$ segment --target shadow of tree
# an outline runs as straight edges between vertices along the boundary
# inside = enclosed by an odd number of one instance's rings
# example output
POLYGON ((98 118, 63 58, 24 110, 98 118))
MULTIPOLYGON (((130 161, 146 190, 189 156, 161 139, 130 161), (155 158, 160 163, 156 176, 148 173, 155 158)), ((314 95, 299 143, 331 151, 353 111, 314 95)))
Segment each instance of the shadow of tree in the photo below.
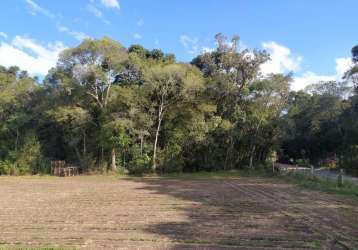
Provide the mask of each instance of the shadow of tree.
MULTIPOLYGON (((331 246, 335 240, 327 233, 328 227, 335 230, 349 221, 342 220, 337 224, 325 225, 325 229, 321 230, 310 222, 310 218, 322 224, 323 217, 318 217, 314 208, 319 202, 306 192, 284 183, 275 183, 265 179, 244 178, 237 180, 182 180, 160 179, 141 179, 135 181, 143 183, 139 189, 149 190, 154 194, 164 195, 176 199, 170 204, 165 204, 168 210, 172 211, 162 222, 150 225, 144 230, 163 237, 176 244, 172 249, 183 249, 187 248, 204 249, 224 249, 228 248, 255 249, 291 249, 318 248, 331 246), (313 212, 312 216, 307 214, 308 210, 300 207, 310 207, 313 212)), ((327 209, 322 216, 338 212, 334 209, 327 209)), ((348 233, 355 233, 348 230, 348 233)))

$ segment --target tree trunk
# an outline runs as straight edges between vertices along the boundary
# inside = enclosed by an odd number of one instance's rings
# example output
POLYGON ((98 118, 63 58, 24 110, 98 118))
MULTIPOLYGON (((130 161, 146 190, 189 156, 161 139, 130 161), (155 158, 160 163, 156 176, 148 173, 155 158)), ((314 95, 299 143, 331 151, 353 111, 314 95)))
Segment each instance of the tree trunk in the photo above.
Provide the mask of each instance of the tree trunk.
POLYGON ((117 170, 116 161, 116 155, 115 150, 113 147, 111 154, 111 167, 112 171, 116 171, 117 170))
POLYGON ((18 152, 18 148, 19 136, 19 130, 17 127, 16 131, 16 135, 15 148, 15 152, 17 153, 18 152))
POLYGON ((104 107, 106 107, 108 102, 109 96, 110 98, 110 94, 111 84, 112 86, 110 79, 110 71, 109 69, 107 76, 107 86, 108 86, 106 90, 106 94, 104 98, 105 98, 104 103, 104 107))
POLYGON ((126 157, 125 159, 126 154, 126 150, 123 150, 123 168, 127 167, 126 166, 126 157))
POLYGON ((156 170, 156 162, 157 146, 158 140, 160 129, 162 119, 163 111, 163 105, 161 104, 159 108, 158 115, 158 123, 155 136, 155 140, 153 150, 153 167, 152 165, 153 170, 156 170))
POLYGON ((83 130, 83 155, 86 156, 86 132, 87 131, 83 130))
POLYGON ((250 153, 250 159, 249 168, 252 169, 253 169, 253 159, 255 151, 255 145, 253 145, 253 146, 250 153))
POLYGON ((229 169, 232 169, 232 158, 229 164, 228 163, 229 158, 232 153, 233 149, 233 138, 230 134, 229 140, 230 142, 227 148, 226 153, 225 161, 224 170, 228 170, 227 165, 229 165, 229 169))
POLYGON ((141 151, 141 157, 143 154, 143 148, 144 140, 144 136, 141 136, 140 139, 140 151, 141 149, 140 153, 141 151))
MULTIPOLYGON (((256 147, 255 142, 256 141, 253 141, 252 146, 252 148, 250 152, 250 164, 249 166, 251 170, 253 167, 253 159, 256 147)), ((260 126, 262 121, 261 118, 257 124, 253 137, 256 138, 257 135, 260 128, 260 126)))

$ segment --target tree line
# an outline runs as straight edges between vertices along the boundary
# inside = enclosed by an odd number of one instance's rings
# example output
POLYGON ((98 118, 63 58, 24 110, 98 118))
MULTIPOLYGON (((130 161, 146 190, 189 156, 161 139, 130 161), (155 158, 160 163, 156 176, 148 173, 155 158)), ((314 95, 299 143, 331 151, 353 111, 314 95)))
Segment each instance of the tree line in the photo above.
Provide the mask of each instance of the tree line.
MULTIPOLYGON (((50 160, 63 160, 77 164, 85 171, 126 170, 134 174, 154 172, 163 173, 167 172, 228 170, 247 166, 251 168, 272 160, 288 161, 303 164, 323 164, 326 159, 335 157, 340 166, 357 173, 358 153, 358 110, 357 65, 347 72, 342 82, 325 82, 311 86, 304 91, 290 91, 291 75, 273 74, 264 76, 260 72, 260 66, 270 59, 265 51, 254 49, 238 50, 239 37, 235 36, 229 41, 223 34, 216 34, 217 47, 214 51, 201 54, 188 63, 178 62, 173 54, 167 54, 158 49, 149 50, 139 45, 133 45, 128 48, 109 38, 84 40, 79 46, 65 50, 60 54, 56 67, 52 68, 42 82, 15 66, 7 68, 0 66, 0 174, 48 173, 50 160)), ((352 60, 357 63, 358 47, 354 47, 352 60)))

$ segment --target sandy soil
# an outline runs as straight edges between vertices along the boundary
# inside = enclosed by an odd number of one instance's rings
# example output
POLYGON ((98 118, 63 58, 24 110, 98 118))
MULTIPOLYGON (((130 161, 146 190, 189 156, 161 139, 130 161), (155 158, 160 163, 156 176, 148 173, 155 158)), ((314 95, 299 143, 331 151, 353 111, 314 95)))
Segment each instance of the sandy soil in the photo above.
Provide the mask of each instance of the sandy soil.
POLYGON ((358 249, 358 200, 299 188, 276 180, 248 178, 217 180, 122 179, 96 176, 94 177, 70 177, 66 178, 44 177, 0 177, 0 247, 23 246, 29 247, 44 246, 84 249, 358 249))

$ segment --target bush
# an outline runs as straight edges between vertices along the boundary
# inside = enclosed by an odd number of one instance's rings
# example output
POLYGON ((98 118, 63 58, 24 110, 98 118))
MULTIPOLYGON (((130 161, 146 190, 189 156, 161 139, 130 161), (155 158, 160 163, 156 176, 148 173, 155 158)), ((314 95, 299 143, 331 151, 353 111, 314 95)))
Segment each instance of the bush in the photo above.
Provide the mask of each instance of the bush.
POLYGON ((146 154, 142 154, 144 155, 135 155, 132 160, 128 163, 128 167, 129 174, 136 175, 141 175, 146 173, 150 173, 152 169, 151 166, 151 158, 146 154))
POLYGON ((162 151, 160 157, 162 160, 162 170, 161 172, 165 173, 182 172, 183 170, 184 164, 184 160, 182 156, 182 147, 177 144, 173 143, 169 145, 168 145, 165 150, 162 151))
POLYGON ((38 140, 35 135, 32 133, 25 137, 24 144, 19 152, 14 155, 16 155, 15 162, 17 170, 20 175, 32 173, 38 173, 41 168, 42 168, 41 165, 46 165, 46 162, 41 152, 41 146, 38 140))
POLYGON ((33 163, 32 169, 32 173, 35 174, 50 174, 51 170, 51 165, 50 160, 46 158, 40 157, 37 161, 33 163))
POLYGON ((0 161, 0 175, 19 175, 30 174, 45 173, 49 173, 50 169, 50 165, 49 160, 43 157, 40 144, 36 137, 33 133, 29 133, 24 139, 23 145, 21 147, 18 151, 10 151, 7 157, 4 161, 0 161))
POLYGON ((79 164, 82 170, 82 171, 86 172, 97 169, 96 168, 96 160, 93 156, 92 154, 88 153, 88 154, 80 156, 79 157, 79 164))
POLYGON ((109 167, 109 163, 105 160, 101 160, 98 164, 98 169, 101 173, 105 173, 107 172, 109 167))
POLYGON ((0 161, 0 175, 10 175, 14 168, 14 165, 9 161, 0 161))

